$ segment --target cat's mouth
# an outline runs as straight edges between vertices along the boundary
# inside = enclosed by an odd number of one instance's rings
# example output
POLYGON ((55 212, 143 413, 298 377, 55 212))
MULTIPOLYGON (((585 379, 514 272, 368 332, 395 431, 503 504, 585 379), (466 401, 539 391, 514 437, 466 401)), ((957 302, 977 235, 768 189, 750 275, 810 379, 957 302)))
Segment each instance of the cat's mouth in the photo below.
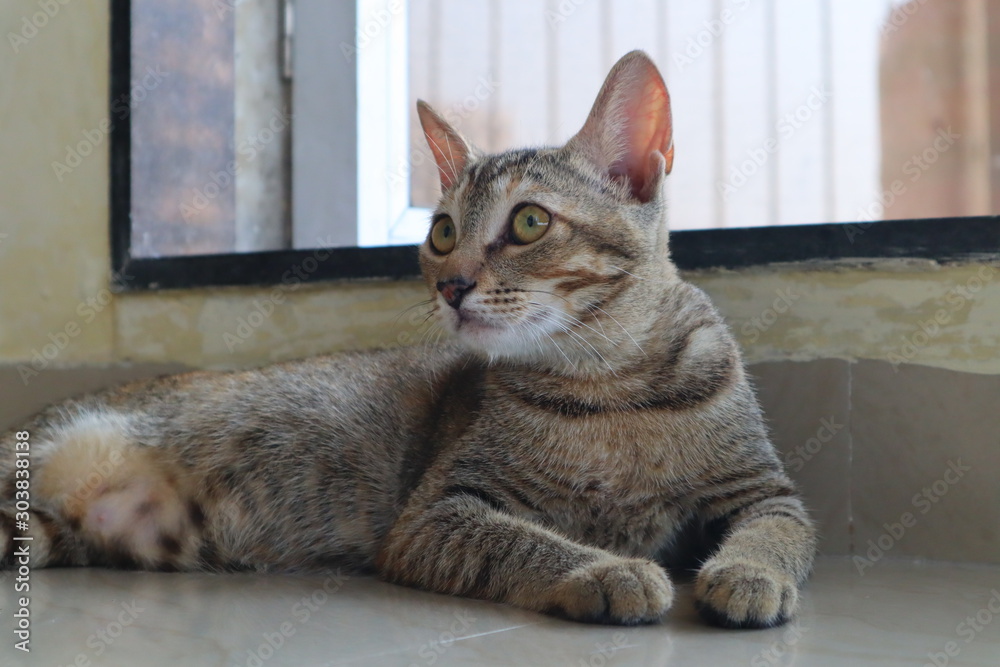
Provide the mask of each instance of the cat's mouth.
POLYGON ((469 348, 493 355, 506 356, 510 355, 519 356, 529 348, 533 350, 537 344, 528 345, 525 341, 530 341, 544 335, 546 318, 531 316, 516 318, 462 308, 452 312, 449 324, 451 331, 469 348))
POLYGON ((511 326, 509 322, 485 314, 467 310, 463 308, 453 312, 450 318, 450 329, 467 345, 473 348, 494 353, 507 348, 510 344, 511 326))
POLYGON ((459 332, 494 332, 502 330, 508 327, 495 322, 492 322, 480 315, 459 309, 456 313, 456 318, 455 329, 459 332))

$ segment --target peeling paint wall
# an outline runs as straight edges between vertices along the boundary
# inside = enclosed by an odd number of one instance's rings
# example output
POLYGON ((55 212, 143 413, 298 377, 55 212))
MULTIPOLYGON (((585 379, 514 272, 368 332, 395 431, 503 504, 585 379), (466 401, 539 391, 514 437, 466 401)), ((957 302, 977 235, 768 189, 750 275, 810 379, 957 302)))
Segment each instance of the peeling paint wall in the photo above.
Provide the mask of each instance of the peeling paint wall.
MULTIPOLYGON (((175 362, 202 367, 236 367, 342 349, 413 342, 421 333, 421 309, 406 310, 426 297, 422 285, 412 282, 311 285, 294 291, 259 288, 112 294, 109 288, 107 137, 95 134, 107 116, 108 7, 106 3, 68 3, 16 52, 2 49, 0 68, 4 152, 0 170, 0 324, 0 362, 48 367, 119 362, 175 362), (88 141, 94 137, 89 155, 67 173, 57 176, 52 163, 66 161, 67 148, 88 141)), ((1000 268, 982 264, 951 266, 912 262, 871 266, 773 266, 740 271, 704 271, 688 276, 714 298, 745 348, 748 360, 876 359, 933 366, 976 373, 1000 374, 1000 268)), ((38 10, 35 3, 18 1, 0 6, 0 34, 21 33, 24 18, 38 10)))
POLYGON ((707 271, 687 276, 713 296, 743 346, 749 362, 788 360, 804 361, 825 358, 886 360, 897 366, 910 363, 975 373, 1000 374, 1000 266, 977 264, 942 266, 932 262, 881 262, 876 267, 842 266, 815 267, 771 266, 737 272, 707 271))
POLYGON ((222 289, 122 295, 117 302, 116 315, 117 346, 120 358, 138 362, 181 362, 191 366, 219 368, 245 366, 345 349, 414 343, 425 329, 417 327, 424 318, 425 309, 407 309, 425 298, 425 288, 419 283, 373 283, 364 284, 315 285, 285 292, 273 289, 222 289))
MULTIPOLYGON (((896 365, 912 363, 969 372, 1000 374, 1000 268, 987 265, 941 266, 931 263, 877 269, 850 267, 817 269, 770 267, 738 271, 704 271, 687 276, 711 295, 743 346, 749 362, 832 358, 886 360, 896 365)), ((273 290, 231 289, 122 295, 115 301, 115 357, 142 362, 180 362, 194 366, 221 367, 242 366, 341 349, 412 342, 422 335, 423 308, 406 309, 426 297, 421 283, 397 283, 318 285, 279 295, 282 303, 275 303, 273 290)))

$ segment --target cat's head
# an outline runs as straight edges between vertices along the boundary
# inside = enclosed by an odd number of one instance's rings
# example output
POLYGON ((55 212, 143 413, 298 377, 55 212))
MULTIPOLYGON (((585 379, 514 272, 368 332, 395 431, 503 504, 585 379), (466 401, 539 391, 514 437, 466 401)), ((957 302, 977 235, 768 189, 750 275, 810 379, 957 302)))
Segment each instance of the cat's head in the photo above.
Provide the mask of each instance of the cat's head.
POLYGON ((626 329, 649 312, 649 286, 677 276, 668 256, 662 182, 674 162, 669 94, 652 60, 636 50, 623 57, 610 72, 582 129, 563 147, 515 150, 493 155, 481 153, 425 103, 418 102, 419 118, 440 174, 442 196, 432 215, 430 234, 419 250, 421 265, 440 324, 468 346, 494 357, 523 358, 560 354, 572 363, 573 356, 585 358, 631 333, 626 329))

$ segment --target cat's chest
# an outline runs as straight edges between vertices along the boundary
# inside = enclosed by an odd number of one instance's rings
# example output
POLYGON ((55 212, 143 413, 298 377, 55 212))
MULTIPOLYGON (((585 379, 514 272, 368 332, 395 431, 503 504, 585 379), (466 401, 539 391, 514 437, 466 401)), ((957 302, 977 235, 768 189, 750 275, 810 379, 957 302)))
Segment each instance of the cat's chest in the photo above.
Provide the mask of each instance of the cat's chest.
POLYGON ((659 495, 668 485, 671 465, 660 456, 653 455, 634 443, 622 442, 608 444, 592 441, 583 445, 566 443, 562 447, 525 456, 522 461, 527 472, 550 483, 553 497, 576 503, 591 505, 605 505, 636 496, 659 495))
POLYGON ((468 444, 459 459, 474 478, 518 506, 518 511, 576 540, 623 553, 649 556, 665 543, 691 513, 684 499, 689 495, 692 481, 712 465, 713 451, 702 438, 692 438, 691 430, 652 414, 628 413, 568 419, 539 419, 537 415, 508 413, 489 421, 488 428, 476 429, 478 438, 468 444))
POLYGON ((613 456, 605 457, 591 456, 584 460, 564 461, 562 465, 551 464, 546 468, 533 470, 535 478, 545 489, 541 494, 535 486, 534 518, 577 541, 636 556, 650 556, 662 546, 683 522, 688 513, 682 501, 685 485, 679 481, 671 481, 625 458, 613 456))
POLYGON ((561 487, 569 499, 597 503, 612 503, 635 497, 672 495, 693 474, 709 465, 710 458, 699 443, 678 435, 663 421, 643 415, 617 415, 555 424, 533 431, 534 437, 520 438, 516 451, 521 462, 540 476, 562 482, 561 487))
POLYGON ((677 499, 685 494, 692 469, 702 467, 698 456, 692 457, 667 438, 661 425, 633 417, 630 421, 564 424, 560 427, 534 431, 533 438, 523 438, 503 455, 505 484, 518 485, 533 498, 536 510, 543 514, 557 517, 560 524, 577 524, 581 530, 597 530, 600 525, 639 523, 656 520, 655 515, 672 511, 677 499))
POLYGON ((554 471, 559 471, 559 478, 570 481, 540 502, 538 519, 577 541, 637 557, 654 557, 690 517, 692 509, 686 501, 691 487, 677 462, 665 457, 651 454, 644 445, 619 442, 615 448, 609 445, 607 454, 600 455, 592 448, 589 456, 552 465, 548 468, 546 476, 550 480, 554 471))

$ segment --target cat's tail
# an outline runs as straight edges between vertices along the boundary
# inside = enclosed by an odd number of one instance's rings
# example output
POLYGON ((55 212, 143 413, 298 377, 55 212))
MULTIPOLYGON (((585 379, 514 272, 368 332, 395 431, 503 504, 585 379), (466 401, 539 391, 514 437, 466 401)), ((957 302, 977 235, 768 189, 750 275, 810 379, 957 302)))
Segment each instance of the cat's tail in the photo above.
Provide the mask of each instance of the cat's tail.
POLYGON ((0 488, 4 489, 0 507, 0 568, 94 565, 149 569, 192 569, 198 558, 202 515, 185 500, 178 476, 158 458, 156 448, 142 445, 136 440, 128 417, 108 408, 70 410, 23 429, 1 435, 0 450, 5 460, 0 465, 0 488))

